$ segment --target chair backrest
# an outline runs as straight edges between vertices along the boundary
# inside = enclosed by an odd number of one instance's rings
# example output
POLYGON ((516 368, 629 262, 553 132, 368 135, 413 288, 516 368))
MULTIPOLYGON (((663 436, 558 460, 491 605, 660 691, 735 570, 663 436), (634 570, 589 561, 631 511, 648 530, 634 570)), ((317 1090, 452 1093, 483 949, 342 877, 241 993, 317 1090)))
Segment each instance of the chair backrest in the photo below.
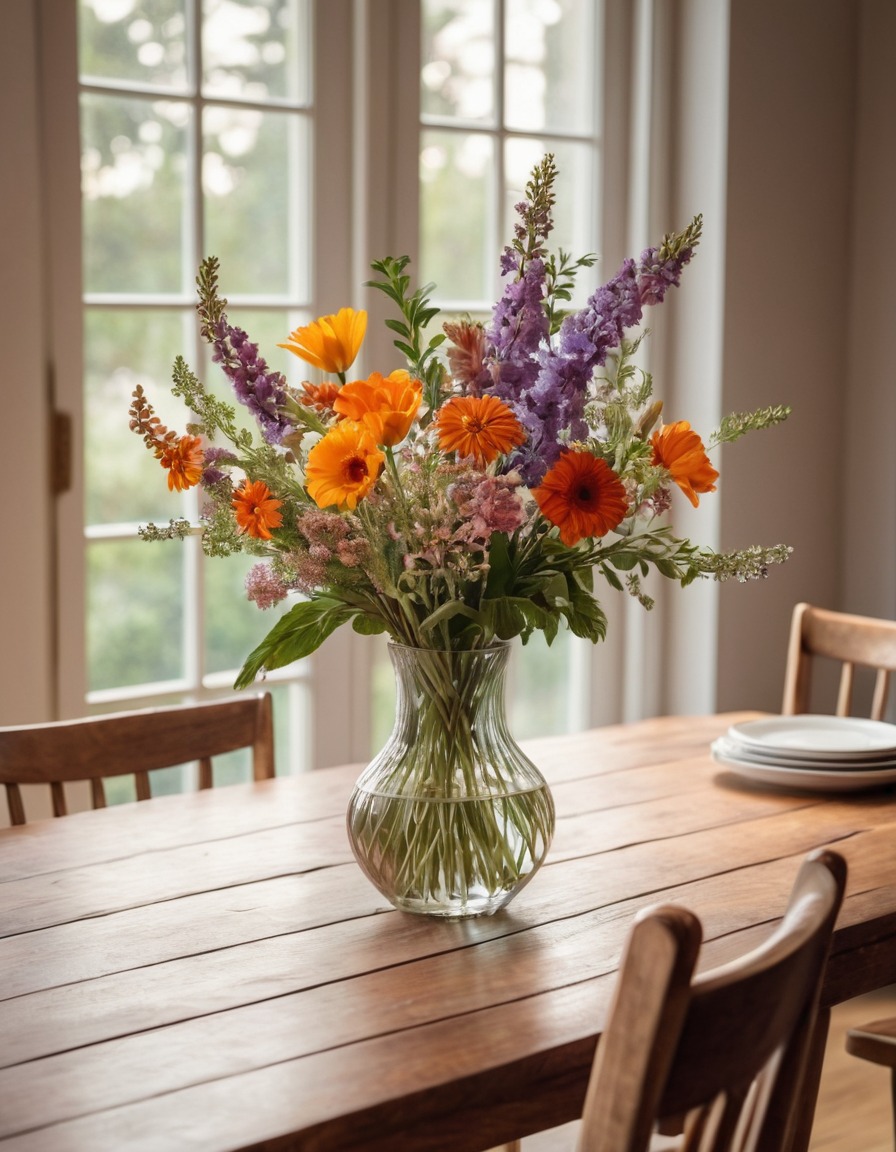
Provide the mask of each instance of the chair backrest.
POLYGON ((801 1101, 801 1088, 831 936, 845 888, 846 864, 840 855, 822 849, 805 858, 781 923, 765 943, 736 960, 699 976, 693 975, 700 949, 701 927, 695 915, 680 907, 662 906, 639 913, 629 936, 606 1028, 598 1046, 587 1093, 578 1152, 645 1152, 655 1126, 667 1131, 684 1126, 684 1149, 694 1152, 773 1152, 787 1148, 801 1101))
POLYGON ((837 612, 801 603, 794 608, 787 659, 782 711, 783 715, 794 715, 810 711, 811 676, 814 657, 826 657, 842 665, 836 711, 837 716, 849 716, 853 703, 854 674, 857 667, 865 667, 877 670, 870 718, 878 720, 883 718, 887 704, 890 674, 896 670, 896 622, 837 612))
POLYGON ((54 816, 67 815, 64 782, 90 781, 93 807, 104 807, 106 802, 103 778, 133 774, 138 801, 151 798, 149 771, 199 761, 198 786, 205 789, 213 785, 212 757, 243 748, 251 748, 254 779, 259 780, 274 776, 272 700, 269 692, 209 703, 154 708, 38 725, 0 728, 0 783, 5 784, 11 824, 25 824, 25 813, 19 786, 25 784, 48 784, 51 790, 54 816))

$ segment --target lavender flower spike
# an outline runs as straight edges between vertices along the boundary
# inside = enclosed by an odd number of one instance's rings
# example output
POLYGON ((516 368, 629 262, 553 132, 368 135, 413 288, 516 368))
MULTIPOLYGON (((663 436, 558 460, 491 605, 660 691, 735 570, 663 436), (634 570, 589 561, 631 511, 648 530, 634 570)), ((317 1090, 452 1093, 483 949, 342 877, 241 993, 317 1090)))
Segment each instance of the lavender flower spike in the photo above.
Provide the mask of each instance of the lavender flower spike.
POLYGON ((616 276, 595 291, 581 311, 568 315, 561 325, 557 345, 539 349, 537 375, 514 392, 511 381, 502 372, 501 383, 492 390, 504 399, 515 400, 514 408, 539 450, 524 457, 521 451, 509 459, 507 467, 520 469, 528 485, 537 485, 561 452, 561 434, 574 440, 582 435, 585 424, 582 416, 593 371, 605 362, 608 352, 620 345, 625 331, 640 322, 644 306, 661 303, 669 286, 679 284, 682 268, 691 258, 700 236, 702 218, 698 215, 683 232, 666 236, 660 246, 646 250, 638 263, 627 258, 616 276))
POLYGON ((265 361, 258 353, 258 346, 251 342, 244 331, 228 324, 223 314, 212 327, 213 341, 213 361, 220 363, 225 373, 232 383, 237 399, 249 408, 258 423, 264 438, 269 444, 280 444, 286 435, 295 430, 294 426, 282 412, 287 400, 286 382, 281 373, 269 369, 265 361))
POLYGON ((295 428, 282 412, 287 401, 287 382, 281 373, 269 369, 265 361, 258 353, 258 346, 251 342, 244 331, 229 324, 226 315, 227 300, 218 294, 218 261, 216 257, 207 257, 200 266, 197 282, 199 301, 197 308, 201 323, 200 329, 203 338, 213 346, 213 360, 220 364, 233 386, 238 400, 249 408, 259 425, 264 439, 270 444, 279 444, 295 428))

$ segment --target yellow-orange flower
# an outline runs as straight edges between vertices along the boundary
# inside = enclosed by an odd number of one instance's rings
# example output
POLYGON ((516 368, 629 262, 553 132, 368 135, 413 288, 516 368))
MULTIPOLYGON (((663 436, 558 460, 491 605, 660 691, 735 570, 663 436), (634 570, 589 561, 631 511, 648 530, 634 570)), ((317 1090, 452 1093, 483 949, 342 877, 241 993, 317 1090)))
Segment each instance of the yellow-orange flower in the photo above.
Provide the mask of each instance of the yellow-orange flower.
POLYGON ((366 496, 374 486, 385 459, 369 431, 360 423, 347 420, 333 426, 309 452, 306 468, 306 483, 309 494, 320 508, 334 506, 354 510, 360 500, 366 496))
POLYGON ((170 491, 182 491, 195 486, 201 479, 203 464, 203 454, 199 437, 185 435, 175 439, 174 438, 159 442, 156 453, 162 465, 168 472, 167 482, 170 491))
POLYGON ((525 441, 525 431, 509 407, 496 397, 484 395, 477 397, 454 397, 441 407, 435 420, 440 446, 445 452, 456 451, 459 457, 472 457, 478 467, 483 467, 525 441))
POLYGON ((367 320, 367 311, 356 311, 350 308, 341 308, 337 314, 329 314, 291 332, 288 341, 279 345, 316 367, 330 373, 342 374, 351 366, 357 355, 366 332, 367 320))
POLYGON ((699 435, 692 430, 689 421, 678 421, 664 426, 653 434, 651 441, 653 448, 653 463, 667 469, 673 479, 695 507, 699 504, 698 493, 715 492, 715 481, 720 474, 710 463, 699 435))
POLYGON ((264 482, 246 480, 234 493, 231 504, 234 510, 239 530, 254 538, 266 540, 272 539, 270 529, 280 527, 282 523, 282 516, 279 510, 283 502, 273 497, 272 493, 264 482))
POLYGON ((349 382, 341 388, 333 404, 334 410, 347 419, 362 423, 380 446, 393 447, 406 437, 419 409, 422 399, 422 384, 405 370, 396 370, 387 377, 375 372, 368 379, 349 382))
POLYGON ((560 538, 564 544, 571 546, 588 537, 601 537, 618 526, 628 512, 628 503, 624 487, 619 478, 603 459, 598 458, 587 452, 571 450, 564 452, 545 476, 540 486, 533 489, 532 493, 545 517, 560 528, 560 538))

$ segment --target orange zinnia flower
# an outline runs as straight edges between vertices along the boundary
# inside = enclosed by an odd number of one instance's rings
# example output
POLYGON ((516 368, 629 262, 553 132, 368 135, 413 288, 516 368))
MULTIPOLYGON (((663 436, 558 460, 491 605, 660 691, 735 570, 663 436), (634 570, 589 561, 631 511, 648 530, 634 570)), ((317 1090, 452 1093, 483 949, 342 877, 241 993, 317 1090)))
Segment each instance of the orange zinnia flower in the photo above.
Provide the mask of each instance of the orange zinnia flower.
POLYGON ((698 493, 715 492, 715 481, 720 474, 710 463, 699 435, 692 430, 689 421, 678 421, 664 426, 653 434, 651 441, 653 448, 653 464, 666 468, 673 479, 695 507, 699 504, 698 493))
POLYGON ((332 427, 320 441, 309 452, 306 469, 306 481, 308 492, 321 509, 336 505, 352 511, 374 486, 385 458, 379 450, 373 437, 362 424, 346 420, 332 427))
POLYGON ((320 413, 330 413, 334 411, 333 403, 340 390, 339 384, 331 381, 315 384, 305 381, 302 386, 303 391, 301 401, 305 407, 310 408, 320 413))
POLYGON ((283 521, 279 509, 284 502, 273 497, 271 492, 264 482, 246 480, 234 494, 231 502, 240 531, 256 539, 272 540, 270 529, 280 527, 283 521))
POLYGON ((601 537, 618 526, 628 512, 628 502, 622 482, 605 461, 587 452, 570 450, 563 453, 532 493, 545 517, 560 528, 560 538, 564 544, 571 546, 588 537, 601 537))
POLYGON ((366 332, 367 311, 356 311, 350 308, 341 308, 338 313, 320 317, 308 325, 296 329, 291 333, 287 342, 279 345, 316 367, 330 373, 343 374, 355 360, 366 332))
POLYGON ((160 442, 157 448, 156 453, 163 467, 168 470, 168 486, 170 491, 183 491, 196 485, 201 479, 203 464, 203 454, 199 437, 184 435, 177 439, 173 438, 160 442))
POLYGON ((524 429, 508 406, 496 397, 484 395, 479 397, 454 397, 441 407, 435 421, 442 451, 456 451, 459 457, 472 457, 480 468, 525 442, 524 429))
POLYGON ((349 382, 342 387, 333 404, 334 411, 350 420, 362 423, 380 446, 393 447, 406 437, 419 409, 422 398, 422 384, 405 370, 396 370, 387 377, 375 372, 368 379, 349 382))

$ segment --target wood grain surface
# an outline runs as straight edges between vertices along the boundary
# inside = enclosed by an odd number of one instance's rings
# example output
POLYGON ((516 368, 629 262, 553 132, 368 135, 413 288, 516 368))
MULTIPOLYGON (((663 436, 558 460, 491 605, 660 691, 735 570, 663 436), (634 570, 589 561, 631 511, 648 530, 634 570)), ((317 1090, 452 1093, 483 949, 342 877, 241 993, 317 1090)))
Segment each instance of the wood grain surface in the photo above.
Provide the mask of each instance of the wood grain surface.
POLYGON ((504 913, 481 920, 442 922, 395 912, 368 883, 351 857, 343 820, 357 765, 84 813, 0 831, 0 1145, 1 1151, 260 1149, 479 1150, 566 1122, 577 1116, 625 937, 637 909, 660 901, 685 904, 700 916, 707 942, 701 965, 717 964, 761 939, 781 915, 800 860, 812 848, 830 843, 846 856, 851 872, 828 971, 825 998, 831 1004, 896 982, 896 808, 893 791, 821 795, 760 788, 727 772, 710 758, 709 743, 740 715, 665 718, 526 744, 551 784, 558 812, 557 832, 546 864, 504 913))

